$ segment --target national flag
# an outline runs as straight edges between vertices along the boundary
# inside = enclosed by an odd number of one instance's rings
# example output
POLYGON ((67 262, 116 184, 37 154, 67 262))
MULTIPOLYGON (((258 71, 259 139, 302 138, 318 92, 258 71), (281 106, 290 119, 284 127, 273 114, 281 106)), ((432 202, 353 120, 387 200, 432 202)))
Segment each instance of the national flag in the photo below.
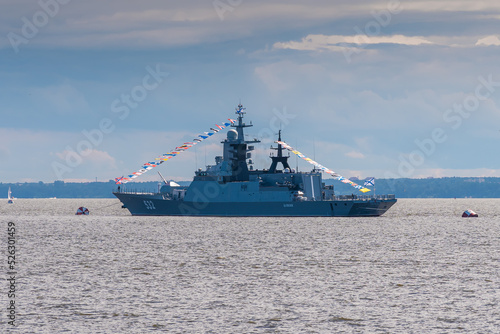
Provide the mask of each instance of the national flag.
POLYGON ((367 186, 375 186, 375 180, 372 176, 372 178, 367 178, 364 183, 365 188, 367 186))

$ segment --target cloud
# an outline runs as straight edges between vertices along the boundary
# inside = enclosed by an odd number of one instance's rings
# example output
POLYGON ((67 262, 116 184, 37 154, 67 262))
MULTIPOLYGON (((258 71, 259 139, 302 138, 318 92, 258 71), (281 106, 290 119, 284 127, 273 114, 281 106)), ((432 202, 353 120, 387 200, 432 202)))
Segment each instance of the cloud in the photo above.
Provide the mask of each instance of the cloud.
MULTIPOLYGON (((95 1, 76 2, 72 1, 66 5, 61 5, 48 23, 39 29, 39 33, 33 38, 29 38, 30 45, 85 48, 143 47, 160 48, 184 45, 204 44, 232 40, 239 38, 299 29, 304 30, 310 27, 339 21, 368 23, 388 19, 382 13, 389 13, 393 5, 399 5, 398 10, 389 17, 389 21, 399 12, 418 22, 427 19, 428 13, 477 13, 477 22, 484 17, 486 11, 492 18, 500 12, 500 5, 491 1, 418 1, 406 2, 389 0, 385 1, 366 0, 360 1, 334 1, 320 0, 304 3, 298 0, 286 1, 223 1, 228 7, 221 17, 215 8, 212 1, 187 0, 182 2, 170 0, 160 1, 156 0, 148 1, 147 5, 131 2, 111 0, 104 3, 95 1)), ((16 1, 5 0, 4 9, 0 15, 0 34, 6 36, 11 32, 22 35, 23 18, 31 20, 37 12, 43 12, 38 2, 23 0, 16 1)), ((430 42, 414 37, 401 37, 390 36, 387 41, 372 39, 362 44, 378 44, 385 43, 411 45, 417 45, 430 42)), ((0 41, 0 47, 10 48, 9 40, 5 38, 0 41)), ((323 46, 331 50, 343 47, 329 43, 323 46)), ((354 42, 340 41, 348 44, 354 42)))
MULTIPOLYGON (((97 166, 100 167, 105 166, 109 169, 116 169, 116 162, 115 158, 111 157, 108 152, 96 150, 97 149, 85 149, 78 153, 82 159, 83 163, 88 163, 93 166, 97 166)), ((63 151, 54 153, 58 158, 64 161, 69 155, 74 154, 74 151, 65 150, 63 151)))
POLYGON ((0 128, 0 137, 2 140, 0 146, 0 151, 4 152, 0 173, 0 180, 16 181, 27 178, 48 181, 54 181, 51 176, 50 157, 51 148, 61 145, 71 139, 74 135, 64 132, 55 133, 47 131, 24 129, 20 129, 0 128))
POLYGON ((111 167, 111 168, 115 168, 116 167, 116 163, 115 158, 111 157, 108 152, 96 150, 94 149, 87 149, 83 151, 82 152, 82 156, 84 156, 86 160, 87 160, 95 164, 105 164, 111 167))
POLYGON ((289 61, 284 61, 282 62, 272 63, 256 67, 254 71, 255 75, 271 90, 274 92, 287 91, 302 85, 306 82, 313 83, 318 83, 318 78, 320 78, 325 69, 322 65, 316 64, 299 64, 289 61))
POLYGON ((357 151, 351 151, 345 154, 348 157, 358 159, 364 159, 365 157, 366 156, 362 153, 357 151))
MULTIPOLYGON (((65 177, 64 182, 69 183, 86 183, 95 182, 96 180, 95 178, 91 179, 83 178, 66 178, 65 177)), ((109 181, 107 180, 100 180, 98 179, 99 182, 105 181, 109 181)))
POLYGON ((434 1, 422 0, 418 1, 404 2, 402 5, 404 11, 429 12, 472 12, 495 11, 500 11, 500 4, 495 1, 486 1, 450 0, 434 1))
POLYGON ((374 48, 386 45, 427 46, 440 46, 456 48, 471 48, 477 46, 500 46, 500 40, 497 36, 493 35, 481 38, 476 36, 439 36, 435 35, 429 36, 408 36, 399 34, 395 35, 387 36, 349 35, 334 35, 310 34, 298 41, 274 42, 272 50, 282 50, 287 49, 301 51, 309 51, 322 52, 326 51, 337 52, 342 52, 345 54, 351 54, 363 52, 374 52, 374 48))
POLYGON ((283 49, 319 51, 345 51, 355 45, 359 46, 364 45, 389 44, 412 45, 432 44, 432 42, 422 37, 416 36, 393 35, 391 36, 376 36, 356 35, 352 36, 332 35, 314 35, 312 34, 305 37, 300 41, 278 42, 273 45, 273 49, 283 49))
POLYGON ((479 39, 475 45, 478 46, 500 46, 500 40, 497 36, 493 35, 479 39))
POLYGON ((89 113, 90 109, 89 105, 83 93, 69 82, 60 83, 62 84, 35 88, 32 89, 33 93, 33 97, 35 101, 49 110, 54 113, 61 114, 89 113))

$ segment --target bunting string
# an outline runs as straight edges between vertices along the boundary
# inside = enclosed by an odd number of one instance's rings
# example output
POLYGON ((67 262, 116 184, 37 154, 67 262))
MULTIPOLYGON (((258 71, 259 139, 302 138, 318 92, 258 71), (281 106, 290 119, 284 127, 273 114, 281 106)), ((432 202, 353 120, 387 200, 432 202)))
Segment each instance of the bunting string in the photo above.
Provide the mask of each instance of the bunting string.
POLYGON ((136 178, 150 170, 158 166, 176 156, 187 150, 197 144, 210 137, 221 130, 227 127, 236 122, 236 120, 228 119, 229 122, 224 122, 220 124, 222 125, 215 124, 215 127, 210 128, 211 131, 200 134, 190 142, 186 142, 165 153, 158 157, 154 159, 155 161, 144 163, 142 167, 137 171, 125 177, 125 176, 115 178, 116 184, 124 184, 131 181, 136 178))
POLYGON ((275 141, 279 144, 285 148, 304 160, 313 165, 318 169, 322 171, 331 175, 335 179, 352 186, 360 191, 364 193, 370 191, 370 189, 357 184, 322 165, 311 159, 307 157, 286 143, 282 141, 275 141))

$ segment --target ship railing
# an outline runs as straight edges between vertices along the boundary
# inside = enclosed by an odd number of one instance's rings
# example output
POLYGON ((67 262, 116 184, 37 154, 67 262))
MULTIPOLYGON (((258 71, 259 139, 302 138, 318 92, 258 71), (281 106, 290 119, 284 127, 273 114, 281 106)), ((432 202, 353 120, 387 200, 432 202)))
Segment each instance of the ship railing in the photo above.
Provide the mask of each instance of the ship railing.
POLYGON ((337 195, 333 196, 333 200, 346 201, 360 200, 364 201, 377 200, 388 200, 395 199, 395 195, 393 194, 379 195, 357 195, 351 194, 353 195, 337 195))
POLYGON ((127 189, 116 189, 115 192, 129 194, 142 194, 153 195, 158 193, 150 190, 145 190, 127 189))

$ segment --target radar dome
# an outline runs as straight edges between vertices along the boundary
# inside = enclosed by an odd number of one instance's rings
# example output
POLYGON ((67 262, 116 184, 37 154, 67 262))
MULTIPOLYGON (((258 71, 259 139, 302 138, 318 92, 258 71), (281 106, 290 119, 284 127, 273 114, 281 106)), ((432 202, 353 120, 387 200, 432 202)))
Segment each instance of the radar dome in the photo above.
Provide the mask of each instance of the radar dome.
POLYGON ((229 130, 227 133, 227 139, 231 141, 233 141, 237 139, 238 138, 238 134, 236 130, 232 129, 234 130, 229 130))

